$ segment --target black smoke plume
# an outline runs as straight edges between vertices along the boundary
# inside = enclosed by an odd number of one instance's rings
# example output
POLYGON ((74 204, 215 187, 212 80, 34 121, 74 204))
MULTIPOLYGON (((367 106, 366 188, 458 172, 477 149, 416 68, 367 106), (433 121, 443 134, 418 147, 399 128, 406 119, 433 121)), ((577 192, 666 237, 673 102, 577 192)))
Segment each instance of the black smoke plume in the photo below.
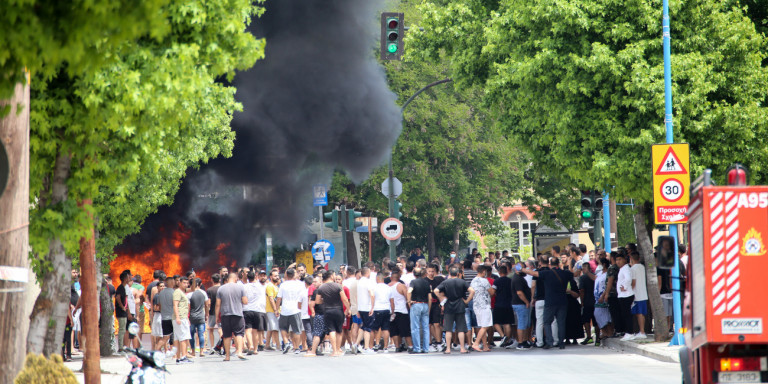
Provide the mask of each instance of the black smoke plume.
POLYGON ((237 135, 233 157, 214 160, 186 179, 172 206, 163 207, 146 221, 141 233, 127 239, 120 250, 140 250, 152 245, 180 222, 192 233, 184 254, 194 259, 193 266, 206 265, 216 254, 215 248, 223 243, 229 243, 228 255, 241 261, 247 260, 257 250, 266 231, 271 231, 277 242, 296 243, 302 241, 302 232, 308 219, 313 218, 312 185, 319 183, 330 184, 334 169, 343 169, 353 180, 361 181, 377 166, 383 163, 400 131, 401 119, 395 96, 388 88, 383 70, 375 60, 375 50, 378 39, 378 11, 383 2, 367 0, 269 0, 265 2, 266 14, 252 22, 251 32, 266 39, 266 57, 249 70, 236 75, 232 84, 237 87, 236 99, 243 104, 244 110, 235 114, 232 126, 237 135))

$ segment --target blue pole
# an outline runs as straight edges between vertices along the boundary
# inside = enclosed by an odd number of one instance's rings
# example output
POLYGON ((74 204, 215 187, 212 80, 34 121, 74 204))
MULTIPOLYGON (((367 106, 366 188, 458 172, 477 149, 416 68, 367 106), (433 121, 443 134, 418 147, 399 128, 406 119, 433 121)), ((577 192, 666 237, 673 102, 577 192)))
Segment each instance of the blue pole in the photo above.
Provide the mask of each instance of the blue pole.
MULTIPOLYGON (((663 48, 664 70, 665 98, 665 113, 666 143, 670 144, 674 142, 671 82, 671 74, 670 21, 668 5, 668 0, 663 0, 663 48)), ((678 332, 682 325, 681 301, 679 267, 679 259, 677 246, 675 246, 675 265, 672 271, 672 278, 674 317, 674 335, 670 343, 670 346, 683 344, 682 335, 678 332)), ((675 240, 675 244, 679 244, 677 225, 670 225, 670 234, 675 240)), ((655 330, 664 332, 667 330, 655 330)))
POLYGON ((610 224, 611 222, 610 215, 610 211, 609 194, 603 190, 603 216, 604 244, 604 248, 610 255, 611 247, 611 238, 610 236, 611 232, 611 228, 610 224))

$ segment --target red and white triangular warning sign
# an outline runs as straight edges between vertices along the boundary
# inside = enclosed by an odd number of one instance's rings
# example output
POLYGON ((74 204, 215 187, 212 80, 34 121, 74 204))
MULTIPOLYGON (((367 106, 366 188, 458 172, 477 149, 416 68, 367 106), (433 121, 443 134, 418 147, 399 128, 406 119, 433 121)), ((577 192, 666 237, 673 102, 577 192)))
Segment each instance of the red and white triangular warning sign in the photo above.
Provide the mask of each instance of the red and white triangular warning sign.
POLYGON ((681 162, 671 146, 670 146, 663 158, 663 159, 655 173, 655 175, 665 175, 686 174, 688 173, 681 162))

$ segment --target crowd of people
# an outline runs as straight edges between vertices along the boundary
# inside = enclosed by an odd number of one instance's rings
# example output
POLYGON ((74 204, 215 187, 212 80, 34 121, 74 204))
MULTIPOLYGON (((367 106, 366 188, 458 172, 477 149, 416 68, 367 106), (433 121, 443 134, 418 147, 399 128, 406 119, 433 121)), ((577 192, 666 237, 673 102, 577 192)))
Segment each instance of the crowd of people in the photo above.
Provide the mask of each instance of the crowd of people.
MULTIPOLYGON (((140 276, 132 276, 129 270, 122 271, 115 295, 115 315, 118 320, 120 346, 139 347, 139 340, 125 332, 129 323, 150 317, 151 339, 151 349, 164 351, 179 364, 191 363, 196 356, 221 355, 227 362, 232 356, 244 360, 263 351, 277 351, 308 356, 405 352, 412 354, 487 352, 494 348, 525 350, 533 348, 565 348, 568 344, 597 345, 607 337, 620 337, 624 340, 645 338, 648 299, 645 268, 637 248, 632 243, 609 254, 602 250, 589 251, 582 245, 569 244, 563 251, 557 246, 535 258, 520 261, 507 253, 490 252, 485 258, 475 250, 462 259, 454 253, 446 260, 427 260, 420 250, 393 260, 385 257, 379 265, 368 261, 362 268, 343 266, 336 272, 319 265, 309 272, 304 264, 291 264, 281 276, 280 269, 263 270, 252 267, 233 270, 223 267, 213 274, 207 290, 192 270, 184 276, 166 276, 163 271, 154 271, 152 282, 144 289, 140 276)), ((659 269, 659 283, 667 316, 673 316, 669 274, 659 269)))

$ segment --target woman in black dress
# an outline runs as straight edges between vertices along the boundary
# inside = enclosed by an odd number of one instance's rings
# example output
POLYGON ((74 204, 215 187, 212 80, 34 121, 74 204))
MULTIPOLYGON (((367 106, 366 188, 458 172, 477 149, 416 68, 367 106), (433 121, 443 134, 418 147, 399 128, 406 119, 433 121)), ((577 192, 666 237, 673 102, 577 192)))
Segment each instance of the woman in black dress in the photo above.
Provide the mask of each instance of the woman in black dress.
POLYGON ((572 279, 568 282, 567 291, 568 307, 566 321, 566 325, 565 344, 577 344, 576 340, 584 337, 584 331, 581 322, 581 306, 577 298, 580 297, 576 280, 572 279))

